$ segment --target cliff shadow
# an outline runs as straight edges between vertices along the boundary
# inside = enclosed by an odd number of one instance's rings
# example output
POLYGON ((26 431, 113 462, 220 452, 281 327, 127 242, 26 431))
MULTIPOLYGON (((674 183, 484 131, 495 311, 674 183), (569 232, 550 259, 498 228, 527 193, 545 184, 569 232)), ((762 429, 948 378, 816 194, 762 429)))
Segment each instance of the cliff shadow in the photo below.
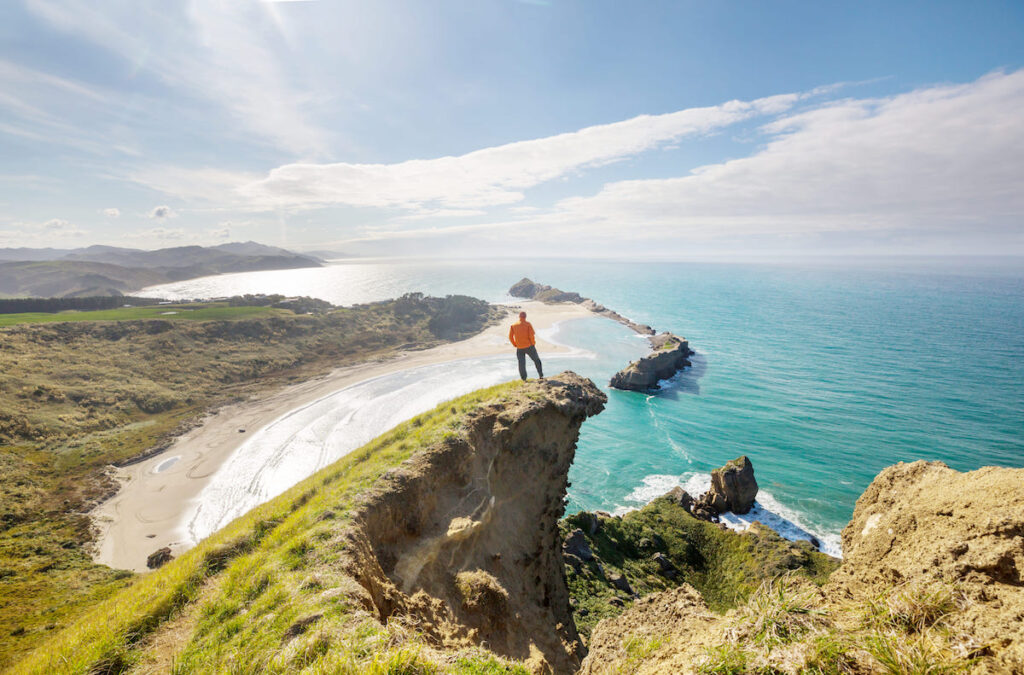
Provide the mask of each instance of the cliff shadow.
POLYGON ((682 395, 700 395, 700 380, 707 371, 708 365, 706 357, 702 354, 694 352, 689 357, 691 366, 678 373, 663 384, 661 389, 653 392, 654 396, 671 400, 676 400, 682 395))

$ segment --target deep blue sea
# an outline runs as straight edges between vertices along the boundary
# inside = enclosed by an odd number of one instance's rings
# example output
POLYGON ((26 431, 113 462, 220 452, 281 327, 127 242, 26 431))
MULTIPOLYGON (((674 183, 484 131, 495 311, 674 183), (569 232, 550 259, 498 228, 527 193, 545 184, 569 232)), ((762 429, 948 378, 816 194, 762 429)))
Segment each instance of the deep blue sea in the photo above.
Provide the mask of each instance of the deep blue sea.
MULTIPOLYGON (((591 378, 609 392, 607 410, 584 425, 571 478, 569 510, 635 508, 679 483, 699 492, 710 469, 743 454, 755 465, 761 509, 752 514, 780 528, 814 533, 834 553, 858 496, 882 468, 899 461, 940 460, 961 471, 988 465, 1024 467, 1024 270, 1011 262, 952 264, 917 260, 773 264, 655 263, 540 261, 373 261, 337 263, 325 268, 225 275, 162 286, 154 290, 168 297, 211 297, 251 292, 314 295, 342 305, 388 298, 410 291, 471 295, 493 301, 510 301, 506 290, 523 276, 588 296, 632 319, 687 337, 694 352, 693 366, 652 395, 607 390, 609 376, 647 351, 647 343, 624 327, 598 317, 563 323, 554 339, 580 349, 575 356, 547 359, 548 374, 567 367, 591 378)), ((489 368, 478 359, 465 368, 489 368)))

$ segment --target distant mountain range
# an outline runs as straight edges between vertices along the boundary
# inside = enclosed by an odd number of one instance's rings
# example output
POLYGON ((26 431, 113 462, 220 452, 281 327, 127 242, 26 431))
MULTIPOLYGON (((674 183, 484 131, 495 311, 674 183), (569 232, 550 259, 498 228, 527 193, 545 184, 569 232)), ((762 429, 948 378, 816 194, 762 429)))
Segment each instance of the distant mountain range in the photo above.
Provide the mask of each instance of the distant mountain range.
POLYGON ((11 297, 61 297, 95 295, 117 295, 151 285, 223 273, 322 266, 319 258, 249 241, 229 243, 211 247, 187 246, 160 249, 151 251, 99 245, 76 249, 33 248, 14 248, 0 249, 0 295, 11 297))

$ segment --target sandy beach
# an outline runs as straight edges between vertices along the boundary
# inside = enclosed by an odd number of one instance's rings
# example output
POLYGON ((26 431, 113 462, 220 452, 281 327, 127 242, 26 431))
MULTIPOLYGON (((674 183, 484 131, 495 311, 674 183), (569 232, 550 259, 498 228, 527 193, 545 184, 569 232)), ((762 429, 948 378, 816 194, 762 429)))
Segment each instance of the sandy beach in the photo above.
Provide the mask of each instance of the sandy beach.
MULTIPOLYGON (((98 507, 92 514, 99 531, 94 556, 97 562, 116 568, 146 571, 146 557, 154 551, 168 545, 176 556, 192 545, 182 531, 183 522, 211 477, 251 435, 291 411, 364 381, 405 370, 464 359, 505 354, 514 361, 514 352, 507 339, 508 327, 513 315, 520 307, 528 312, 529 319, 539 333, 562 321, 595 315, 580 305, 569 303, 550 305, 532 301, 525 301, 511 306, 509 318, 469 339, 420 351, 403 352, 394 357, 340 368, 324 376, 223 408, 207 417, 201 424, 178 438, 164 451, 142 462, 118 470, 117 478, 123 484, 118 494, 98 507)), ((538 348, 542 355, 566 352, 566 348, 546 341, 538 334, 538 348)))

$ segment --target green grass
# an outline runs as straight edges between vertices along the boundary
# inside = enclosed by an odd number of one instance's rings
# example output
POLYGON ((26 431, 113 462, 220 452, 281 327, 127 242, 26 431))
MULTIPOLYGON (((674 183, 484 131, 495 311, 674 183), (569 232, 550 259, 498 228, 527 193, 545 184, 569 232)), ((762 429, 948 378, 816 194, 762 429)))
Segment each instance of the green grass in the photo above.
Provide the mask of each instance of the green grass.
MULTIPOLYGON (((357 584, 343 572, 340 564, 348 541, 340 534, 359 495, 388 470, 416 452, 460 431, 465 415, 482 403, 505 401, 523 384, 514 382, 469 394, 401 425, 235 521, 159 571, 137 578, 126 588, 97 603, 83 618, 47 640, 46 645, 12 669, 12 673, 74 672, 119 672, 146 659, 147 637, 191 607, 197 615, 175 659, 173 672, 289 673, 294 672, 439 673, 438 666, 420 654, 427 647, 415 631, 401 626, 383 626, 361 608, 357 584)), ((453 672, 476 673, 523 672, 515 669, 505 670, 502 660, 477 655, 464 657, 453 672)))
POLYGON ((771 646, 789 644, 805 635, 822 622, 823 611, 817 608, 818 598, 814 589, 795 583, 795 579, 788 575, 783 577, 766 580, 748 600, 742 611, 745 622, 745 631, 755 644, 771 646))
POLYGON ((855 673, 882 673, 888 675, 954 675, 968 671, 978 662, 972 657, 969 636, 955 635, 945 628, 943 620, 961 609, 954 590, 941 584, 893 587, 873 600, 831 602, 815 589, 793 577, 789 576, 767 582, 734 614, 726 615, 718 629, 723 642, 707 651, 699 673, 751 673, 798 672, 810 675, 851 675, 855 673))
MULTIPOLYGON (((581 635, 586 638, 599 620, 619 615, 633 600, 607 581, 611 572, 625 574, 634 591, 641 596, 688 583, 696 588, 712 610, 721 612, 741 604, 764 582, 791 571, 821 585, 838 565, 838 561, 815 551, 806 543, 788 542, 767 528, 741 535, 694 518, 675 502, 659 499, 620 518, 602 519, 598 532, 586 539, 598 560, 585 563, 579 572, 567 565, 565 569, 571 597, 575 600, 574 617, 581 635), (660 567, 653 557, 657 552, 665 555, 679 572, 674 580, 659 573, 660 567), (624 607, 612 603, 616 597, 624 607)), ((586 531, 584 516, 578 514, 564 519, 560 525, 563 537, 577 527, 586 531)))
POLYGON ((188 303, 177 305, 165 305, 90 311, 67 311, 55 313, 24 313, 0 315, 0 327, 24 324, 51 322, 106 321, 127 321, 147 319, 188 320, 200 321, 241 319, 267 315, 290 315, 289 311, 269 307, 249 306, 230 306, 226 303, 188 303))

